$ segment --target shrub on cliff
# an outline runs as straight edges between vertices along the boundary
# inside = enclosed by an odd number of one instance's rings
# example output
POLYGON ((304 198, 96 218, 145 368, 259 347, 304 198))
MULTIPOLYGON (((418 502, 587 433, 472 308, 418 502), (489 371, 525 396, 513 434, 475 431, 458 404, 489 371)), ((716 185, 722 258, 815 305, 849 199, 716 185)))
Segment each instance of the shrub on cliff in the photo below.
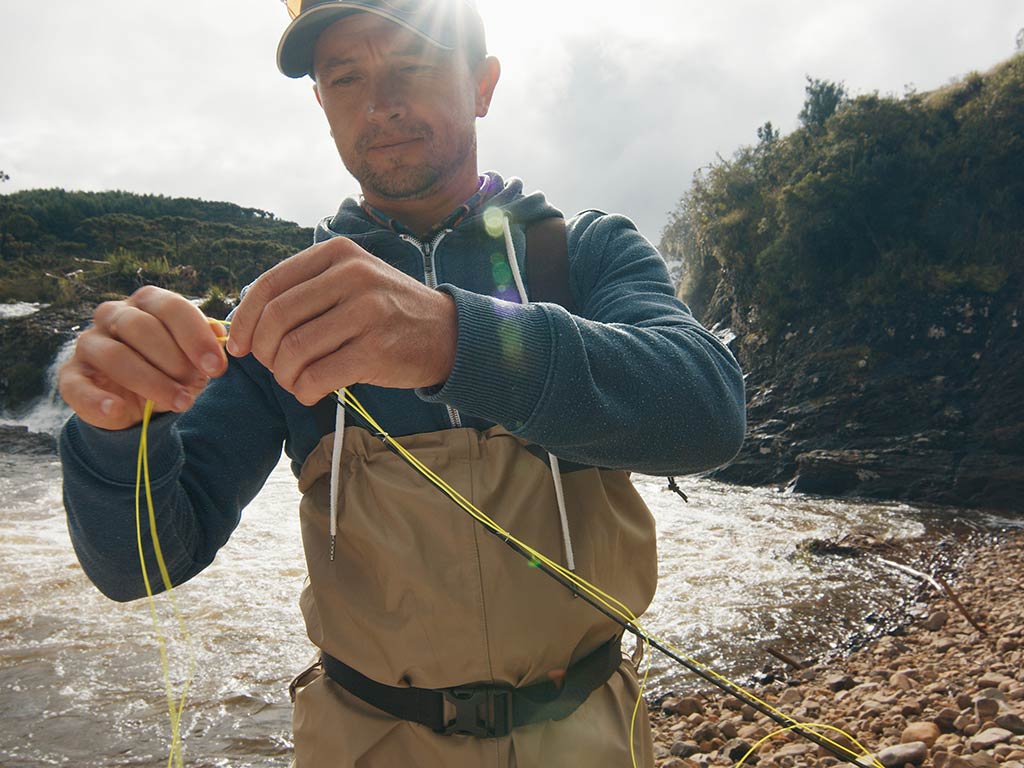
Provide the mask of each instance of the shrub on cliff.
POLYGON ((662 249, 684 261, 680 293, 702 315, 716 296, 726 296, 733 318, 773 331, 806 313, 863 311, 966 288, 987 293, 997 293, 1024 262, 1024 56, 1020 53, 985 75, 973 74, 937 92, 896 97, 872 94, 847 100, 841 86, 810 80, 800 128, 783 138, 767 124, 758 130, 759 142, 697 174, 662 235, 662 249))

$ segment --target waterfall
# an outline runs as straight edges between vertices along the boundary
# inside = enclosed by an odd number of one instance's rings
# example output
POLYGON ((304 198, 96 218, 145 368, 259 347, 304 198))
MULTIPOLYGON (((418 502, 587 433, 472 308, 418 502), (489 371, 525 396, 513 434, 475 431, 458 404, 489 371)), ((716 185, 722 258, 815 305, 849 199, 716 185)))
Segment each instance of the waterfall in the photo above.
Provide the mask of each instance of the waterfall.
POLYGON ((45 378, 46 390, 43 395, 16 412, 0 412, 0 424, 26 426, 30 432, 46 433, 56 436, 64 423, 71 414, 70 408, 64 403, 58 391, 57 375, 60 368, 72 355, 77 338, 73 338, 63 344, 47 370, 45 378))

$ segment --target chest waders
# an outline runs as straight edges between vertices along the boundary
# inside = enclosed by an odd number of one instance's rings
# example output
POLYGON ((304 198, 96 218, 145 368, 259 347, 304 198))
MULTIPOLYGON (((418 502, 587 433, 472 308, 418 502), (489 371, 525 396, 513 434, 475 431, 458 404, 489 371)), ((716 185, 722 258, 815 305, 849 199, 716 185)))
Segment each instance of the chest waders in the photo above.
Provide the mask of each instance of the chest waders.
MULTIPOLYGON (((621 767, 630 765, 630 721, 639 690, 635 674, 620 652, 621 628, 535 570, 462 514, 364 428, 346 427, 338 467, 336 556, 331 560, 329 529, 332 459, 335 435, 329 432, 332 416, 322 404, 325 436, 307 458, 300 475, 300 519, 310 578, 300 601, 310 638, 321 650, 321 660, 293 682, 295 750, 297 768, 378 768, 407 765, 453 768, 621 767)), ((497 426, 485 431, 461 428, 403 437, 406 447, 497 522, 544 553, 558 553, 564 541, 547 454, 497 426)), ((580 575, 619 597, 638 616, 653 598, 657 575, 654 521, 625 472, 563 465, 560 476, 576 568, 580 575)), ((568 303, 568 267, 563 220, 553 219, 528 230, 527 273, 534 299, 568 303), (535 275, 538 263, 546 264, 548 277, 535 275)), ((642 701, 632 741, 641 768, 653 766, 650 728, 642 701)))

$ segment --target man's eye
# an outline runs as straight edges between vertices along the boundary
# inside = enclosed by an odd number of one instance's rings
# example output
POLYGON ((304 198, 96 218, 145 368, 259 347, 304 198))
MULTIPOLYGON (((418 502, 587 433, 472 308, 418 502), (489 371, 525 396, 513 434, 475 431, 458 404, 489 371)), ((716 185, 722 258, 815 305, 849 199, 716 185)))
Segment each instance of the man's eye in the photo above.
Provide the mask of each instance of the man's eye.
POLYGON ((358 81, 358 75, 346 75, 333 79, 330 85, 343 87, 351 85, 358 81))
POLYGON ((427 71, 432 68, 428 65, 422 64, 409 64, 402 67, 402 71, 410 74, 417 73, 421 73, 427 71))

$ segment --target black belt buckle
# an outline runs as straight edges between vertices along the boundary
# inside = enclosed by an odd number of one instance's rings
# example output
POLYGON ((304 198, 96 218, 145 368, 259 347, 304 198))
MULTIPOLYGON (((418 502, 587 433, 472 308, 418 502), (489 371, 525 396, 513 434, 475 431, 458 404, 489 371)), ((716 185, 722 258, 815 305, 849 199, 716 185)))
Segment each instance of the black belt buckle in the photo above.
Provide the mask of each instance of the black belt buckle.
POLYGON ((508 735, 512 729, 511 691, 493 688, 481 687, 479 688, 453 688, 441 690, 443 698, 443 709, 442 718, 445 725, 440 732, 447 735, 462 734, 487 738, 500 738, 508 735))

